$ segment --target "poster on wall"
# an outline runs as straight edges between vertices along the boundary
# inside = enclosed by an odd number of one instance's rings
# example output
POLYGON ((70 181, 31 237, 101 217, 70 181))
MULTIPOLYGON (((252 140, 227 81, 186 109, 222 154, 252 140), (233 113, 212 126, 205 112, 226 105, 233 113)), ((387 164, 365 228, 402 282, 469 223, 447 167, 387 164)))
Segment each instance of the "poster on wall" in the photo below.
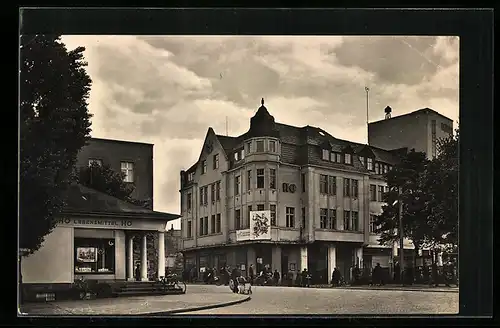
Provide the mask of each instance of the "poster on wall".
POLYGON ((270 217, 270 210, 265 210, 263 211, 250 211, 250 236, 252 240, 271 240, 270 217))
POLYGON ((251 240, 250 231, 250 229, 244 229, 242 230, 237 230, 236 233, 236 240, 238 241, 242 241, 251 240))
POLYGON ((93 247, 78 247, 77 250, 77 261, 79 262, 90 263, 97 262, 97 248, 93 247))

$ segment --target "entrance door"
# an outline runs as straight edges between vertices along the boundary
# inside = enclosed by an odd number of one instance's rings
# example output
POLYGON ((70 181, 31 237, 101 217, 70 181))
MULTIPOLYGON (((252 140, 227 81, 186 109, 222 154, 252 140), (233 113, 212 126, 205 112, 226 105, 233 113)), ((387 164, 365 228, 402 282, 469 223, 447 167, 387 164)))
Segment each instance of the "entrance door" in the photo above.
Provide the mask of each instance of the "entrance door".
POLYGON ((288 272, 289 263, 288 262, 288 257, 287 255, 283 255, 281 261, 281 275, 285 277, 288 272))

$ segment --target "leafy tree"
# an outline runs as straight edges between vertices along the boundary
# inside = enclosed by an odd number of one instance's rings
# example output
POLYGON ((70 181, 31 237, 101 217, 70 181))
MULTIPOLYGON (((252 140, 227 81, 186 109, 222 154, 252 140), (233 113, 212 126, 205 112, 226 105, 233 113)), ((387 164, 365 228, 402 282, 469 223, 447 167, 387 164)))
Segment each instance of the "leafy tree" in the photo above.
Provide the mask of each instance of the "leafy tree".
POLYGON ((429 163, 424 179, 424 186, 428 193, 429 197, 426 203, 426 206, 429 217, 429 222, 432 227, 432 237, 433 245, 446 244, 458 245, 458 177, 459 165, 458 156, 459 130, 457 129, 455 135, 438 140, 438 156, 429 163))
POLYGON ((44 237, 51 232, 55 225, 54 219, 63 207, 65 191, 73 180, 72 171, 76 161, 76 156, 89 138, 91 122, 87 102, 92 82, 85 69, 86 65, 83 54, 85 48, 81 47, 68 51, 59 36, 47 35, 22 35, 21 39, 20 60, 20 173, 19 246, 28 255, 39 249, 44 241, 44 237))
POLYGON ((384 196, 384 204, 382 214, 376 217, 375 222, 378 228, 374 231, 380 234, 379 243, 387 245, 399 240, 399 201, 403 204, 402 212, 403 236, 411 240, 415 247, 415 253, 417 253, 427 241, 430 233, 430 227, 427 221, 426 203, 428 196, 422 184, 422 177, 428 162, 426 158, 425 153, 412 150, 402 157, 400 163, 394 166, 386 175, 389 190, 384 196))

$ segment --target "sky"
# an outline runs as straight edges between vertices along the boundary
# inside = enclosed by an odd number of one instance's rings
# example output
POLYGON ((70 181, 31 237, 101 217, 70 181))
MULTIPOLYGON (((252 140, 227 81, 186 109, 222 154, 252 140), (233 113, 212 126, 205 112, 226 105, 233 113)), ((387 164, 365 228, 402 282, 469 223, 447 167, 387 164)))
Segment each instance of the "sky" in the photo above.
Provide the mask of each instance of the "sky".
MULTIPOLYGON (((246 132, 252 117, 260 105, 261 98, 265 98, 265 105, 277 122, 299 126, 309 125, 319 127, 338 138, 364 143, 367 139, 365 86, 369 88, 369 121, 384 119, 384 108, 391 105, 393 117, 422 108, 429 107, 452 119, 455 126, 458 122, 459 37, 291 36, 85 36, 69 35, 61 37, 69 50, 84 45, 88 73, 93 81, 89 102, 89 110, 92 114, 92 136, 97 137, 150 143, 154 143, 154 210, 180 214, 180 170, 189 168, 198 159, 208 128, 212 127, 217 134, 236 136, 246 132)), ((181 228, 177 219, 173 228, 181 228)))

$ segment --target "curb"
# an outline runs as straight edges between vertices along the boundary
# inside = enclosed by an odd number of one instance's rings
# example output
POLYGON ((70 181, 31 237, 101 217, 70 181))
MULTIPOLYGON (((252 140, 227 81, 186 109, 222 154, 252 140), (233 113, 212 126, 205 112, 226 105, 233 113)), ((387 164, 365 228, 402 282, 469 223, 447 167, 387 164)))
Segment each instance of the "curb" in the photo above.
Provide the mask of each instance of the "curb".
POLYGON ((196 307, 194 307, 183 309, 177 309, 166 311, 146 313, 144 314, 139 314, 137 315, 144 316, 152 316, 167 315, 183 313, 198 311, 218 308, 230 306, 240 304, 251 300, 251 299, 250 295, 246 297, 238 300, 215 304, 196 307))
POLYGON ((399 289, 393 288, 368 288, 348 287, 338 287, 335 289, 354 290, 360 290, 381 291, 411 291, 428 292, 432 292, 453 293, 458 293, 459 291, 458 289, 450 290, 436 289, 428 288, 430 289, 404 288, 399 289))

